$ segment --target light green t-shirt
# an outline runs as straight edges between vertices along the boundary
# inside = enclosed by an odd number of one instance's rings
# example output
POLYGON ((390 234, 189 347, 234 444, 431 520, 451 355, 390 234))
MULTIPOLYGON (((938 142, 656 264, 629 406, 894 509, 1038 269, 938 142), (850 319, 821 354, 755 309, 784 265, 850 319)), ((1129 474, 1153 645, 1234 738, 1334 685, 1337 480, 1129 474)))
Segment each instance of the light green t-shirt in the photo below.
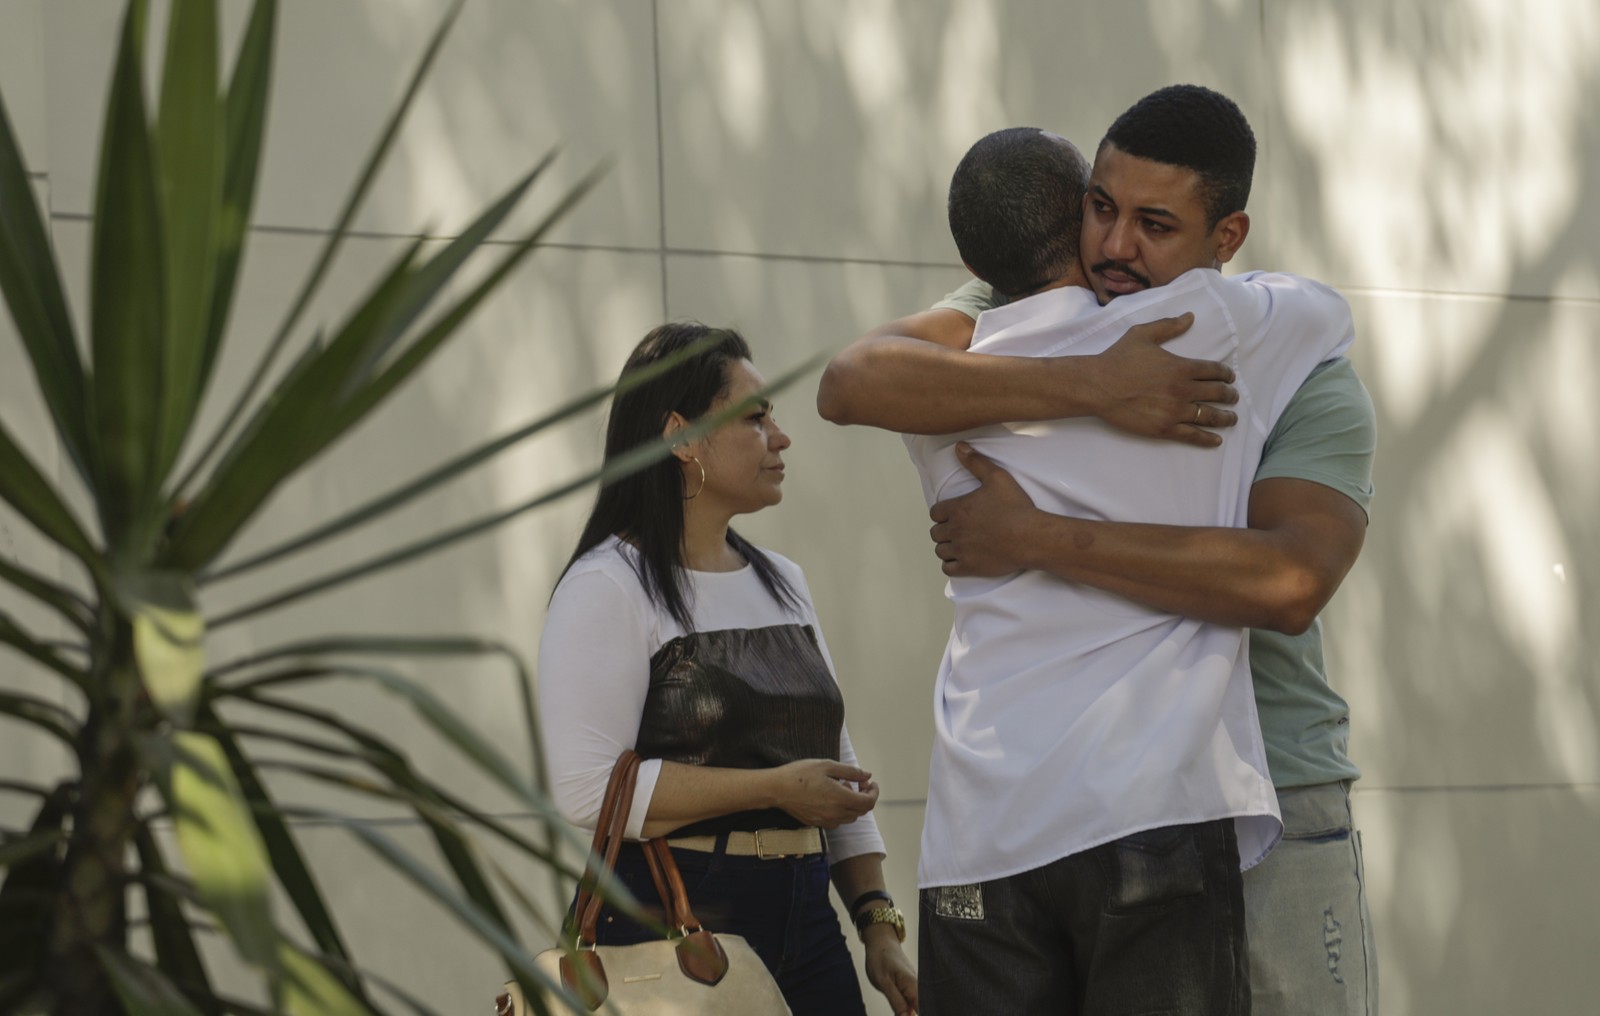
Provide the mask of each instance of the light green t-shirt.
MULTIPOLYGON (((1304 633, 1295 637, 1253 628, 1250 633, 1251 666, 1257 705, 1274 786, 1284 789, 1359 778, 1360 772, 1348 757, 1348 705, 1327 681, 1320 618, 1304 633)), ((1370 396, 1348 360, 1341 357, 1318 366, 1291 399, 1268 437, 1255 479, 1292 478, 1316 482, 1345 494, 1367 511, 1373 496, 1371 477, 1376 444, 1375 416, 1370 396)), ((972 318, 1000 303, 986 284, 973 279, 934 307, 955 310, 972 318)))

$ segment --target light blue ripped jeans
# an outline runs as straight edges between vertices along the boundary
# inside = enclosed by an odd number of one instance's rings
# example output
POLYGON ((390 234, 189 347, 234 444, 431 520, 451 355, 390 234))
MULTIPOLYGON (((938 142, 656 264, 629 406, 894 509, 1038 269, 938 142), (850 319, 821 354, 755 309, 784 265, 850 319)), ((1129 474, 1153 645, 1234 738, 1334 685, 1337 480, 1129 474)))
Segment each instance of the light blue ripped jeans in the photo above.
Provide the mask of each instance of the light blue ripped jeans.
POLYGON ((1347 783, 1339 782, 1278 791, 1285 837, 1262 863, 1243 874, 1253 1016, 1376 1016, 1378 1009, 1378 977, 1359 836, 1353 827, 1347 783))

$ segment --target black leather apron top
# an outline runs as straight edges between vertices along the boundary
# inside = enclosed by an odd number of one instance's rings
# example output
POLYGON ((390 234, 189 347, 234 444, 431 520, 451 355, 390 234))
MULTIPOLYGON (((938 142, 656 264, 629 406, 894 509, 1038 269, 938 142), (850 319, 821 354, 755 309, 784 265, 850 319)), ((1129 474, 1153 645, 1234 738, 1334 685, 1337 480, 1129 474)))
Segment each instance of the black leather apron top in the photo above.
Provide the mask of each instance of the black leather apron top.
MULTIPOLYGON (((760 628, 697 632, 669 640, 651 658, 650 682, 636 744, 640 755, 687 764, 746 769, 771 768, 804 758, 838 758, 844 710, 841 694, 827 667, 810 625, 787 624, 760 628)), ((801 826, 800 822, 779 808, 735 813, 695 823, 674 831, 675 836, 801 826)))

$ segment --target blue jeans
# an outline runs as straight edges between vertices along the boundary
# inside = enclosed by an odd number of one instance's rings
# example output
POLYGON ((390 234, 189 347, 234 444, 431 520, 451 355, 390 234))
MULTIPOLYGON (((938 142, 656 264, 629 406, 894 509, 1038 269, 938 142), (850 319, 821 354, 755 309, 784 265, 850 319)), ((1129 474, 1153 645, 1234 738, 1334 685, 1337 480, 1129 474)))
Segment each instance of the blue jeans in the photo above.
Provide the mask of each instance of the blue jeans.
POLYGON ((1377 973, 1359 835, 1353 828, 1347 785, 1341 782, 1278 791, 1285 836, 1267 859, 1244 875, 1253 1003, 1256 1016, 1374 1016, 1377 1012, 1377 973))
POLYGON ((923 889, 920 895, 919 989, 922 1016, 1158 1016, 1248 1016, 1250 1008, 1242 883, 1232 819, 1140 832, 1017 875, 974 885, 923 889))
MULTIPOLYGON (((769 859, 725 855, 720 838, 718 852, 672 850, 695 915, 708 930, 742 936, 768 967, 795 1016, 865 1016, 865 1008, 854 965, 829 898, 829 866, 826 855, 769 859)), ((638 843, 623 843, 616 868, 618 877, 652 914, 661 917, 659 897, 638 843)), ((630 944, 658 937, 653 932, 606 906, 601 913, 596 940, 603 945, 630 944)))

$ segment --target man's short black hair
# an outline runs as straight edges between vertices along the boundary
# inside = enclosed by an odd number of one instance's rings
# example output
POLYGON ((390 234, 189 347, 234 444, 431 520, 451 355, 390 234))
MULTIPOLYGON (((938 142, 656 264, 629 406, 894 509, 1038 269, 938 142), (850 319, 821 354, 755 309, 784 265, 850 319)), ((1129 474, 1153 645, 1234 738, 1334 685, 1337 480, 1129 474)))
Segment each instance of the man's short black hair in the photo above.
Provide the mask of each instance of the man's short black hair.
POLYGON ((1027 126, 1000 130, 983 137, 966 153, 952 176, 948 201, 949 225, 959 252, 972 272, 1005 296, 1028 294, 1058 280, 1077 259, 1088 167, 1081 153, 1063 138, 1027 126))
POLYGON ((1255 138, 1246 117, 1230 98, 1198 85, 1173 85, 1158 90, 1141 99, 1116 119, 1101 142, 1101 150, 1109 143, 1128 155, 1193 170, 1200 175, 1200 196, 1207 209, 1209 230, 1227 215, 1245 208, 1250 193, 1256 150, 1255 138))

